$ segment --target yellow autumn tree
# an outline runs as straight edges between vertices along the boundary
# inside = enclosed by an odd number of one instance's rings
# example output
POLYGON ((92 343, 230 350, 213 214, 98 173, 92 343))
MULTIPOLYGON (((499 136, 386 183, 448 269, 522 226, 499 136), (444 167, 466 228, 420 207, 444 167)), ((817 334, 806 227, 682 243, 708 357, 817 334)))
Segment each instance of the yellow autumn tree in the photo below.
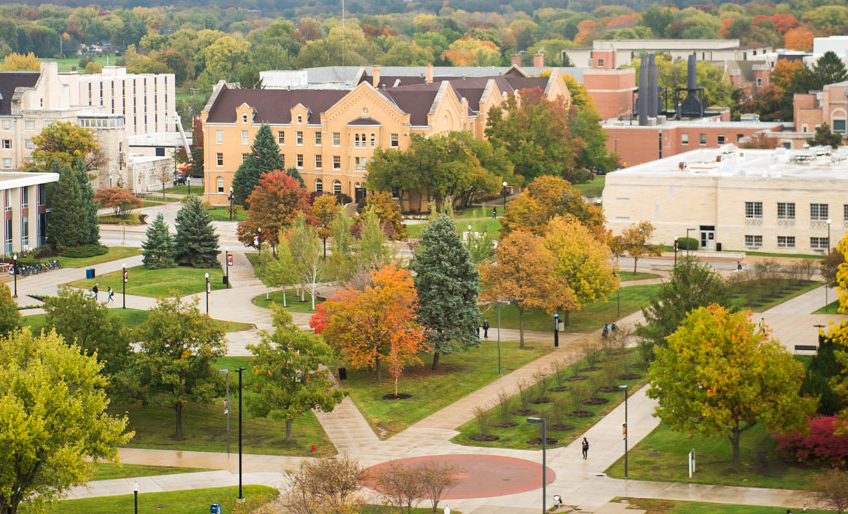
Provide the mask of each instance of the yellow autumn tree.
POLYGON ((636 273, 637 269, 638 259, 644 256, 651 255, 661 255, 663 248, 659 245, 654 245, 649 242, 655 229, 653 225, 648 221, 643 221, 628 228, 621 234, 621 246, 634 260, 634 265, 633 272, 636 273))
POLYGON ((442 58, 448 60, 455 66, 495 66, 501 64, 501 54, 496 44, 491 41, 486 41, 474 38, 469 35, 467 35, 450 44, 448 49, 442 53, 442 58))
POLYGON ((12 53, 6 56, 2 65, 0 65, 0 71, 39 71, 41 62, 31 51, 30 53, 24 54, 12 53))
MULTIPOLYGON (((839 324, 831 326, 827 336, 840 345, 838 349, 834 351, 834 356, 842 371, 831 379, 831 388, 844 400, 848 400, 848 323, 843 322, 839 324)), ((839 313, 848 314, 848 263, 841 263, 836 274, 839 305, 837 309, 839 313)), ((837 246, 836 251, 844 256, 848 254, 848 235, 837 246)), ((848 409, 844 409, 838 416, 848 424, 848 409)))

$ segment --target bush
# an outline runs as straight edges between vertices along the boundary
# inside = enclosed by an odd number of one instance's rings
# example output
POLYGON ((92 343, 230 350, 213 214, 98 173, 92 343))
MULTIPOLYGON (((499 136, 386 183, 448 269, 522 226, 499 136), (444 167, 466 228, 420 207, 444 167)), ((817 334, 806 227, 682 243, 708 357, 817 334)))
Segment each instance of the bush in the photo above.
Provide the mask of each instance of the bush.
POLYGON ((108 254, 108 247, 101 245, 84 245, 82 246, 60 248, 59 252, 61 256, 73 258, 84 258, 108 254))
POLYGON ((698 239, 681 237, 676 240, 678 244, 678 250, 698 250, 700 245, 698 239))
POLYGON ((836 428, 843 428, 836 424, 841 423, 837 417, 830 416, 811 419, 808 433, 797 433, 786 435, 777 435, 773 437, 778 441, 777 450, 792 456, 801 462, 825 462, 843 465, 848 462, 848 435, 834 435, 836 428))

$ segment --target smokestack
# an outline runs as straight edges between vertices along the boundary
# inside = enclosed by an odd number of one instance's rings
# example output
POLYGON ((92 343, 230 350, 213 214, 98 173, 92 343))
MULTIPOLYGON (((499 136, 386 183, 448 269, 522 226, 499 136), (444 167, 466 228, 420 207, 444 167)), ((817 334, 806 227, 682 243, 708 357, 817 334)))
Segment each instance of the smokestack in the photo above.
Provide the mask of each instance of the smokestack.
POLYGON ((433 65, 429 63, 426 67, 425 76, 425 84, 429 84, 433 83, 433 65))
POLYGON ((640 126, 646 126, 648 122, 648 61, 647 54, 642 54, 640 60, 639 86, 638 103, 637 107, 640 126))
MULTIPOLYGON (((699 91, 703 92, 703 89, 697 86, 696 63, 696 58, 695 54, 688 55, 688 60, 686 97, 678 108, 678 118, 686 117, 693 118, 699 118, 704 116, 704 107, 702 101, 696 94, 699 91)), ((679 87, 676 91, 680 91, 679 87)))
POLYGON ((697 88, 696 61, 696 55, 693 53, 688 56, 687 79, 687 88, 691 91, 697 88))
POLYGON ((649 54, 648 59, 648 116, 656 118, 658 114, 658 84, 657 69, 654 54, 649 54))

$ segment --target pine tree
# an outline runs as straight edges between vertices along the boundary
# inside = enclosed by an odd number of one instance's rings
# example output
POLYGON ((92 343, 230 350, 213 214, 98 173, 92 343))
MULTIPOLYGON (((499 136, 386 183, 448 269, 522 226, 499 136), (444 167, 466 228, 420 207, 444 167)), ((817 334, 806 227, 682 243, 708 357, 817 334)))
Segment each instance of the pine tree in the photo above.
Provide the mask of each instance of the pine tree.
POLYGON ((219 238, 211 224, 212 219, 197 197, 190 197, 183 208, 176 215, 177 233, 175 239, 175 259, 179 265, 190 265, 196 268, 210 268, 217 265, 218 246, 219 238))
POLYGON ((97 205, 94 200, 94 191, 89 180, 88 173, 85 162, 81 157, 76 162, 74 168, 79 183, 81 200, 85 209, 86 218, 86 222, 89 234, 87 244, 92 245, 99 245, 100 236, 99 231, 99 222, 97 214, 97 205))
POLYGON ((50 164, 50 171, 59 174, 59 181, 49 184, 47 192, 48 200, 51 210, 48 215, 47 234, 49 244, 54 247, 71 247, 89 244, 91 232, 87 219, 87 212, 81 196, 80 183, 74 170, 67 166, 61 165, 57 159, 50 164))
POLYGON ((296 167, 291 167, 286 170, 285 170, 287 175, 299 181, 299 182, 302 187, 306 187, 303 179, 299 173, 296 167))
POLYGON ((142 243, 143 255, 143 263, 146 268, 151 269, 157 269, 171 267, 175 266, 173 255, 174 245, 172 236, 169 233, 169 226, 165 223, 162 215, 157 215, 154 220, 147 229, 146 240, 142 243))
POLYGON ((427 338, 434 355, 432 368, 436 369, 441 354, 449 354, 456 350, 462 350, 480 345, 477 333, 480 315, 477 305, 479 286, 479 275, 467 249, 463 244, 453 221, 443 214, 429 223, 422 233, 421 246, 410 267, 416 272, 415 285, 419 298, 418 319, 428 329, 427 338))
POLYGON ((825 85, 841 82, 848 78, 848 72, 842 60, 833 51, 828 51, 821 56, 812 67, 812 89, 817 90, 822 90, 825 85))
POLYGON ((233 179, 233 191, 236 203, 244 205, 248 197, 258 184, 261 177, 265 172, 276 170, 282 170, 284 166, 283 158, 280 154, 279 147, 268 124, 263 124, 256 135, 250 152, 247 157, 238 168, 233 179))

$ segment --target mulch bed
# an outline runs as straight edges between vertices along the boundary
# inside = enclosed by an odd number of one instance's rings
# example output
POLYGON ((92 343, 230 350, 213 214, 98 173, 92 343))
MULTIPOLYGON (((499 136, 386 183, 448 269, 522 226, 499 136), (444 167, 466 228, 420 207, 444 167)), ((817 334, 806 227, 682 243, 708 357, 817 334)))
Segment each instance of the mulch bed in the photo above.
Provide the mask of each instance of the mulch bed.
MULTIPOLYGON (((534 445, 541 445, 542 443, 542 438, 535 438, 528 441, 527 440, 527 444, 534 445)), ((546 441, 547 445, 553 445, 557 443, 559 441, 556 439, 550 438, 546 438, 546 441)))
POLYGON ((530 401, 530 403, 535 404, 550 403, 553 401, 549 398, 545 397, 541 398, 537 398, 530 401))
POLYGON ((497 441, 499 438, 499 436, 488 434, 476 434, 469 437, 472 440, 479 442, 488 442, 497 441))
POLYGON ((400 393, 396 395, 394 394, 387 394, 382 397, 382 399, 387 400, 402 400, 407 399, 412 397, 412 394, 400 393))
POLYGON ((626 373, 628 374, 623 374, 619 375, 615 378, 617 378, 620 380, 633 380, 642 378, 642 375, 637 374, 633 373, 626 373))
POLYGON ((548 426, 548 430, 555 431, 559 431, 561 432, 573 430, 575 427, 571 425, 563 424, 556 424, 549 427, 548 426))
POLYGON ((551 392, 564 392, 569 391, 573 388, 569 386, 559 386, 547 389, 551 392))
POLYGON ((569 377, 565 380, 570 381, 575 381, 586 380, 590 377, 579 375, 576 375, 569 377))
POLYGON ((604 368, 597 366, 591 366, 593 367, 589 367, 581 369, 580 368, 580 372, 592 372, 601 370, 604 368))
POLYGON ((591 417, 594 415, 592 412, 583 410, 579 410, 575 411, 571 411, 566 413, 566 416, 570 417, 585 418, 591 417))
POLYGON ((605 398, 597 397, 593 397, 582 401, 581 403, 584 405, 601 405, 609 402, 609 400, 605 398))
POLYGON ((514 411, 512 414, 516 416, 527 416, 534 415, 538 414, 538 412, 534 410, 526 409, 521 409, 514 411))
POLYGON ((642 364, 638 363, 636 363, 628 366, 628 367, 636 369, 640 369, 643 367, 642 364))
POLYGON ((500 422, 492 424, 492 427, 499 428, 512 428, 518 425, 518 423, 514 422, 500 422))
POLYGON ((615 386, 602 386, 598 388, 598 392, 608 393, 612 393, 616 392, 620 390, 619 387, 615 386))

